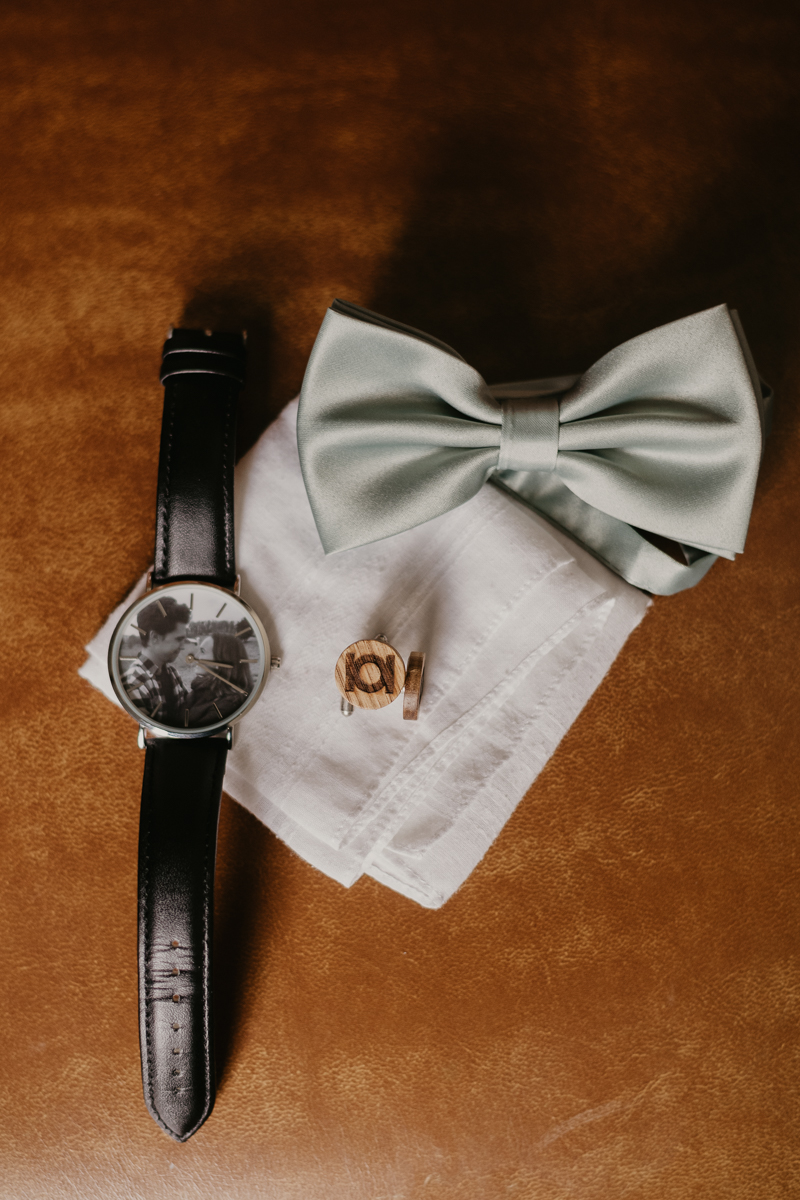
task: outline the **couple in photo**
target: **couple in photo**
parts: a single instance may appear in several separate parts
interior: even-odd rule
[[[123,685],[132,702],[149,717],[169,726],[199,728],[214,724],[232,715],[244,702],[252,689],[250,672],[241,638],[227,632],[210,633],[200,639],[186,658],[196,670],[188,690],[174,663],[186,646],[191,610],[171,597],[165,597],[142,609],[136,620],[142,647],[138,656],[129,666],[122,676]]]

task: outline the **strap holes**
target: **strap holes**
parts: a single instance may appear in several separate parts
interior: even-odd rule
[[[179,948],[179,941],[175,939],[173,939],[170,944],[172,948]]]
[[[172,999],[174,1003],[178,1003],[182,1000],[180,994],[176,993],[172,995]]]
[[[181,1027],[178,1023],[173,1023],[172,1026],[173,1031],[179,1031]]]
[[[179,1048],[173,1048],[172,1052],[174,1056],[175,1055],[180,1055],[183,1051]]]
[[[180,974],[180,969],[176,966],[172,967],[171,975],[176,976]]]

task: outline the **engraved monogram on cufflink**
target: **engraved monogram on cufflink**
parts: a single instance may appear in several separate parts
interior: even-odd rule
[[[389,643],[385,635],[381,634],[372,639],[363,639],[351,644],[340,655],[335,668],[336,685],[342,696],[340,710],[343,716],[351,716],[355,707],[368,710],[376,710],[387,706],[403,694],[403,720],[417,720],[422,692],[425,658],[424,651],[411,651],[407,666],[398,651]]]

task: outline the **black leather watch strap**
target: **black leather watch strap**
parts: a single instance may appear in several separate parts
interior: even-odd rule
[[[236,577],[233,516],[233,473],[235,457],[236,407],[245,372],[245,342],[242,334],[212,333],[189,329],[175,329],[164,345],[161,377],[165,390],[159,468],[153,584],[162,584],[184,578],[232,587]]]
[[[144,1096],[149,1112],[161,1128],[177,1141],[186,1141],[208,1117],[214,1104],[215,1087],[210,979],[214,873],[219,810],[228,745],[224,738],[183,740],[156,738],[147,743],[141,812],[139,851],[139,964],[140,1036]]]
[[[160,1127],[177,1141],[187,1141],[211,1113],[215,1094],[211,976],[213,893],[218,818],[228,745],[227,738],[156,738],[147,741],[140,824],[139,875],[139,961],[140,1037],[143,1085],[147,1108]],[[175,329],[165,344],[161,376],[165,390],[159,474],[153,585],[188,579],[232,588],[236,579],[233,516],[236,404],[245,373],[244,336]]]

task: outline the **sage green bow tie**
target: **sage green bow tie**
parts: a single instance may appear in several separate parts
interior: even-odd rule
[[[490,387],[454,350],[428,335],[338,300],[326,314],[307,367],[298,410],[298,443],[304,480],[325,552],[347,549],[394,535],[442,514],[472,498],[489,477],[563,528],[631,582],[654,592],[673,592],[696,583],[719,554],[730,559],[743,549],[760,459],[767,392],[760,384],[738,317],[723,305],[662,326],[617,346],[582,375]]]

